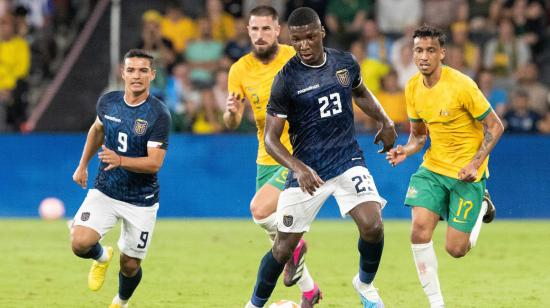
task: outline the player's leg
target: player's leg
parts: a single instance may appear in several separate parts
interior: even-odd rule
[[[374,181],[367,168],[359,165],[348,170],[341,175],[337,177],[337,187],[334,194],[340,209],[342,216],[349,215],[354,219],[359,231],[358,248],[360,254],[358,274],[354,277],[353,282],[354,287],[359,294],[364,307],[383,307],[384,305],[373,283],[376,274],[380,263],[383,249],[383,227],[381,211],[386,202],[378,193]]]
[[[268,300],[276,284],[278,278],[282,272],[286,262],[291,258],[296,247],[300,241],[303,233],[308,231],[311,223],[317,214],[321,206],[331,193],[331,186],[329,181],[319,188],[313,197],[306,193],[302,192],[300,188],[296,187],[288,188],[281,193],[277,211],[278,233],[272,249],[262,259],[258,272],[257,280],[251,300],[247,303],[246,307],[263,307]],[[312,301],[306,300],[302,302],[302,307],[311,307],[319,301],[322,297],[319,291],[313,293]],[[314,291],[319,289],[314,285]]]
[[[288,171],[287,169],[281,166],[274,166],[258,165],[257,168],[256,189],[256,193],[251,201],[250,208],[254,222],[266,231],[272,241],[274,241],[277,230],[277,224],[275,212],[277,208],[277,204],[280,193],[284,189],[284,185]]]
[[[488,202],[483,202],[485,193],[485,179],[472,183],[457,181],[452,187],[449,204],[449,218],[446,239],[446,249],[449,254],[456,258],[463,257],[469,250],[475,246],[483,223],[483,219],[488,209]]]
[[[117,294],[112,301],[111,308],[126,307],[128,302],[141,280],[142,276],[141,262],[145,257],[152,239],[159,203],[149,207],[140,207],[129,204],[123,202],[119,202],[116,207],[117,213],[123,219],[121,227],[122,231],[118,242],[118,246],[121,252],[119,279],[119,288]]]
[[[444,182],[442,184],[440,176],[420,166],[418,170],[411,178],[405,202],[405,204],[412,207],[412,217],[411,246],[419,280],[424,291],[430,303],[431,307],[443,307],[444,303],[438,276],[438,263],[432,240],[433,233],[441,217],[446,218],[447,216],[448,192]]]
[[[496,215],[496,208],[493,202],[487,189],[485,189],[484,197],[482,202],[486,202],[487,204],[487,210],[484,216],[483,217],[483,222],[486,223],[491,223],[494,219]]]
[[[90,258],[95,260],[92,264],[88,277],[88,286],[91,290],[96,291],[100,289],[104,282],[106,272],[112,258],[113,252],[112,247],[103,247],[99,242],[102,236],[116,224],[117,218],[112,207],[112,199],[103,194],[97,190],[90,189],[83,203],[76,214],[73,221],[73,225],[71,229],[71,244],[74,254],[82,258]]]
[[[255,223],[265,230],[273,241],[277,232],[276,209],[279,196],[284,187],[288,171],[287,169],[281,166],[266,166],[258,165],[257,174],[257,191],[251,202],[250,208]],[[286,286],[298,285],[304,297],[311,298],[311,294],[319,293],[305,263],[305,255],[307,251],[307,244],[302,238],[293,254],[293,258],[289,259],[284,270],[284,277],[283,281]]]

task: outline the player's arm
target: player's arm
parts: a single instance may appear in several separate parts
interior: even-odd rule
[[[397,135],[393,121],[390,119],[378,101],[366,87],[362,82],[352,90],[352,92],[356,105],[365,113],[377,121],[381,126],[375,137],[374,143],[378,144],[381,140],[383,144],[383,149],[378,152],[382,153],[386,152],[392,148],[395,142]]]
[[[495,111],[491,109],[489,113],[481,122],[484,128],[484,138],[480,147],[474,157],[467,166],[460,170],[459,175],[460,179],[467,182],[472,182],[476,180],[477,175],[477,171],[494,147],[500,138],[504,130],[504,127],[498,116],[496,115]]]
[[[395,166],[405,160],[409,156],[414,154],[420,151],[424,146],[426,142],[427,138],[427,129],[425,124],[421,121],[411,121],[410,126],[411,130],[408,141],[406,145],[399,145],[395,148],[392,149],[387,153],[386,158],[391,165]]]
[[[164,148],[147,146],[147,156],[141,157],[132,157],[122,156],[102,145],[102,150],[99,154],[99,159],[108,165],[104,170],[108,171],[115,168],[120,167],[132,172],[153,174],[158,172],[162,166],[165,157],[166,151]]]
[[[90,161],[102,144],[104,139],[104,128],[98,117],[96,119],[90,128],[88,132],[82,155],[78,166],[73,175],[73,180],[84,189],[87,187],[88,171],[88,165]]]
[[[324,183],[315,171],[301,161],[291,155],[285,146],[281,143],[280,138],[282,134],[286,120],[283,118],[279,118],[268,114],[266,115],[265,138],[265,144],[267,153],[273,157],[279,163],[289,169],[294,171],[300,187],[303,191],[313,195],[317,188],[321,186]]]
[[[241,97],[240,94],[230,93],[226,100],[226,109],[223,115],[223,120],[226,127],[232,130],[237,129],[241,122],[244,110],[244,97]]]

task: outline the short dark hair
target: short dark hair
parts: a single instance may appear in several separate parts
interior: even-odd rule
[[[294,10],[290,15],[288,19],[287,23],[289,27],[294,26],[303,26],[308,25],[312,23],[320,25],[320,20],[318,14],[312,9],[308,7],[301,7]]]
[[[124,56],[124,60],[128,59],[129,58],[144,58],[149,60],[151,68],[153,68],[154,58],[150,53],[142,49],[130,49]]]
[[[413,35],[413,39],[418,38],[424,38],[428,37],[433,38],[437,38],[441,47],[445,46],[446,39],[446,35],[439,29],[438,28],[427,25],[423,25],[415,30]]]
[[[271,16],[273,20],[277,20],[279,19],[279,15],[276,9],[271,6],[264,5],[260,5],[252,9],[249,14],[249,20],[251,16]]]

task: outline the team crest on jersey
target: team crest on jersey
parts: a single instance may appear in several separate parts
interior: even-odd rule
[[[83,212],[81,215],[81,221],[86,221],[88,220],[90,216],[90,212]]]
[[[341,69],[336,72],[336,76],[339,83],[344,87],[348,87],[350,84],[351,80],[349,75],[349,71],[346,69]]]
[[[134,131],[137,135],[141,135],[145,134],[146,130],[147,130],[148,122],[144,120],[141,119],[137,119],[134,124]]]
[[[284,215],[283,218],[283,225],[287,227],[288,227],[292,226],[293,222],[293,216],[291,215]]]

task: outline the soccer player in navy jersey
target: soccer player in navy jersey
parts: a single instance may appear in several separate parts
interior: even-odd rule
[[[156,176],[163,163],[168,143],[168,137],[171,119],[169,112],[165,104],[150,94],[150,83],[155,77],[152,56],[142,50],[132,49],[124,57],[124,65],[121,71],[125,86],[124,91],[110,92],[99,98],[97,105],[97,118],[89,130],[80,163],[73,175],[73,180],[83,188],[87,187],[88,163],[101,147],[98,155],[101,162],[93,188],[89,190],[87,195],[75,217],[72,229],[72,250],[76,256],[94,260],[88,276],[88,287],[94,291],[99,290],[103,284],[106,272],[113,255],[113,247],[103,247],[98,241],[122,218],[122,230],[118,243],[120,255],[119,289],[109,308],[127,307],[127,303],[141,280],[142,272],[140,265],[145,256],[152,237],[159,203],[159,184]]]
[[[262,258],[255,287],[247,308],[262,307],[266,304],[286,263],[302,236],[306,232],[326,199],[332,194],[336,199],[342,216],[350,215],[358,226],[359,232],[358,249],[360,254],[358,274],[353,278],[353,285],[359,294],[364,307],[383,307],[383,303],[372,283],[379,265],[383,248],[383,227],[381,211],[386,202],[378,193],[372,177],[365,165],[363,154],[356,141],[353,116],[352,97],[361,110],[379,122],[381,127],[375,138],[375,144],[382,140],[383,148],[380,152],[385,152],[392,148],[397,135],[393,124],[378,102],[362,82],[359,65],[350,53],[323,47],[325,32],[315,11],[309,8],[302,7],[293,11],[288,20],[291,43],[297,53],[280,71],[274,81],[267,109],[265,142],[268,153],[289,170],[284,190],[280,195],[277,211],[278,231],[273,248]],[[289,130],[293,151],[292,156],[281,142],[280,137],[287,120],[289,124]]]

